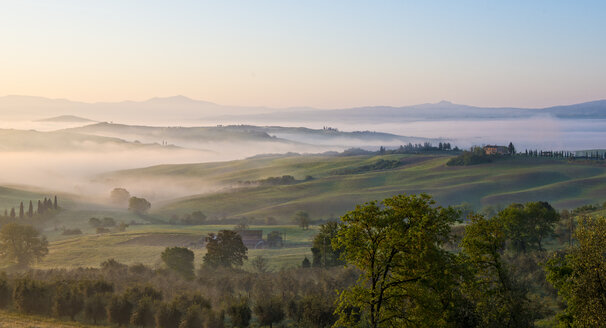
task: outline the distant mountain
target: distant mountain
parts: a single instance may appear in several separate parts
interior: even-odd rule
[[[72,115],[60,115],[62,116],[58,116],[50,118],[38,120],[36,121],[40,122],[51,122],[72,123],[91,123],[96,122],[96,121]]]
[[[40,97],[18,96],[0,97],[0,119],[17,118],[37,119],[69,113],[75,116],[86,117],[98,121],[128,121],[149,124],[150,122],[168,124],[179,122],[235,122],[266,125],[281,122],[315,122],[372,123],[387,123],[432,120],[475,120],[524,118],[540,115],[550,115],[558,118],[575,119],[606,119],[606,99],[584,103],[535,109],[502,107],[494,108],[480,107],[457,104],[446,101],[402,107],[376,106],[339,109],[319,109],[302,107],[281,109],[261,107],[227,106],[205,101],[196,100],[183,96],[153,98],[145,101],[133,101],[92,103],[76,102],[63,99],[49,99]]]

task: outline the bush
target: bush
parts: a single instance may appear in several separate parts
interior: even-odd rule
[[[62,233],[62,235],[77,235],[82,234],[82,231],[79,229],[65,229]]]
[[[472,151],[465,151],[460,155],[452,158],[445,164],[448,166],[464,166],[480,164],[492,162],[493,156],[486,155],[483,149],[479,147],[475,147]]]

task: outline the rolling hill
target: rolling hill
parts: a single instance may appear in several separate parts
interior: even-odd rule
[[[227,144],[232,143],[245,143],[249,144],[260,143],[289,146],[287,151],[311,151],[341,150],[354,146],[368,146],[372,147],[387,146],[397,146],[410,143],[439,142],[443,139],[434,139],[413,137],[370,131],[363,131],[345,132],[330,128],[314,129],[298,127],[236,125],[222,125],[207,127],[161,127],[115,124],[105,122],[63,130],[67,132],[73,132],[83,134],[119,138],[131,141],[137,140],[148,143],[167,141],[173,144],[189,148],[210,147],[209,143]]]
[[[107,177],[117,183],[124,179],[178,181],[185,179],[191,183],[209,183],[225,186],[222,190],[177,199],[155,206],[154,215],[167,218],[174,214],[184,214],[199,210],[214,219],[240,217],[252,217],[261,218],[273,216],[287,223],[296,211],[304,210],[316,218],[336,217],[354,208],[356,204],[387,197],[401,193],[416,193],[425,192],[433,195],[440,205],[454,205],[467,202],[477,209],[487,205],[505,206],[513,202],[525,202],[539,200],[548,201],[558,208],[571,208],[590,203],[602,203],[606,198],[606,167],[593,164],[571,164],[561,160],[519,158],[504,160],[482,165],[451,167],[444,165],[450,156],[438,155],[335,156],[319,155],[313,156],[290,156],[262,157],[230,162],[186,165],[167,165],[117,172]],[[300,182],[284,185],[263,185],[243,186],[238,183],[283,175],[293,175]],[[372,170],[373,164],[380,160],[400,162],[396,168]],[[300,181],[309,174],[313,179],[305,181]]]

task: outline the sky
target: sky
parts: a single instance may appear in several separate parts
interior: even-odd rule
[[[443,100],[480,106],[540,107],[581,102],[606,98],[606,2],[602,1],[286,1],[130,1],[126,0],[82,1],[16,1],[0,0],[0,95],[30,95],[90,102],[135,100],[178,95],[230,105],[282,107],[303,106],[334,108],[376,105],[402,106]]]

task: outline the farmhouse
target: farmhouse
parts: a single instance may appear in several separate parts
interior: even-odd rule
[[[509,148],[505,146],[491,145],[487,145],[483,147],[483,149],[486,155],[502,155],[509,154]]]

